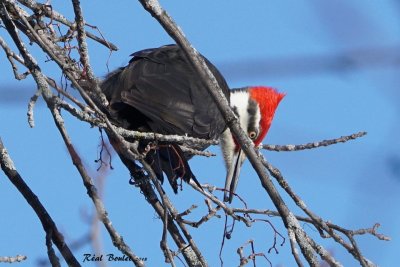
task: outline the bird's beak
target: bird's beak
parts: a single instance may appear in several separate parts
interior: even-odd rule
[[[242,150],[238,149],[237,151],[234,151],[232,158],[231,163],[228,168],[225,186],[224,199],[225,202],[227,202],[231,203],[233,198],[234,193],[236,189],[239,178],[240,172],[241,167],[246,157]]]

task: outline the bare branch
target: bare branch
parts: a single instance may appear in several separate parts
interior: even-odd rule
[[[196,155],[200,156],[211,157],[216,156],[216,154],[209,151],[202,151],[190,148],[186,146],[181,146],[182,151],[188,153],[192,155]]]
[[[163,251],[165,258],[165,262],[172,264],[170,265],[174,267],[176,266],[174,261],[172,253],[168,246],[167,242],[168,222],[168,209],[164,209],[164,216],[162,217],[163,223],[163,227],[162,238],[160,242],[160,246],[162,251]],[[165,207],[165,203],[163,203],[164,205]]]
[[[27,114],[28,118],[28,123],[31,128],[33,128],[35,126],[34,121],[34,117],[33,112],[34,106],[36,103],[38,99],[41,94],[41,93],[40,89],[35,92],[35,93],[31,98],[28,104],[28,110]]]
[[[190,185],[197,191],[209,199],[213,202],[218,206],[222,208],[226,214],[230,216],[235,220],[243,222],[246,226],[250,227],[252,223],[251,222],[251,221],[246,218],[242,216],[240,216],[234,213],[232,208],[231,208],[225,203],[221,200],[216,197],[211,193],[205,191],[199,188],[195,182],[191,181],[190,180]],[[209,188],[212,186],[208,185],[205,185],[204,188]]]
[[[90,226],[89,240],[93,249],[93,250],[96,255],[100,255],[104,254],[101,230],[97,211],[98,210],[88,218],[88,222]],[[95,185],[100,199],[103,200],[103,195],[107,173],[109,170],[108,166],[102,165],[97,170],[97,174],[95,178]],[[98,262],[98,267],[107,267],[107,262],[103,261]],[[108,156],[111,160],[111,155],[105,155]]]
[[[107,100],[105,96],[99,86],[97,80],[91,67],[89,61],[88,47],[86,41],[86,33],[84,29],[85,24],[82,11],[80,4],[80,0],[72,0],[73,7],[75,15],[75,20],[78,34],[77,39],[79,47],[80,60],[84,68],[84,72],[89,81],[91,85],[91,89],[95,90],[95,96],[99,98],[100,103],[106,104]]]
[[[75,15],[75,21],[78,35],[77,38],[78,43],[79,47],[80,59],[86,73],[87,73],[88,77],[90,80],[94,80],[95,78],[94,74],[91,68],[89,61],[88,49],[86,41],[86,33],[84,29],[85,23],[83,17],[82,9],[81,9],[79,0],[72,0],[73,8]]]
[[[12,160],[9,155],[0,138],[0,164],[3,171],[16,188],[17,188],[35,212],[39,219],[46,233],[46,237],[48,235],[57,247],[68,264],[72,266],[80,266],[80,265],[76,258],[75,258],[67,244],[64,241],[63,235],[59,232],[57,227],[55,223],[36,195],[32,191],[29,187],[25,182],[16,169]]]
[[[267,150],[268,150],[280,152],[281,151],[296,151],[310,149],[316,148],[324,146],[327,146],[340,143],[344,143],[350,140],[353,140],[364,136],[368,133],[366,132],[359,132],[347,136],[343,136],[339,138],[310,143],[297,145],[275,145],[265,144],[260,147]]]
[[[52,246],[52,242],[51,237],[52,233],[48,232],[46,234],[46,244],[48,257],[52,266],[53,267],[61,267],[59,259],[56,255],[56,254]]]
[[[351,231],[347,231],[347,235],[353,236],[357,235],[370,234],[376,237],[381,240],[388,241],[392,240],[391,239],[391,238],[384,235],[376,232],[376,231],[380,226],[380,224],[379,223],[375,223],[373,227],[369,228],[360,229]],[[337,225],[336,227],[338,227]],[[343,230],[342,231],[343,233]]]
[[[384,235],[377,232],[377,228],[381,225],[377,223],[372,226],[373,227],[354,230],[349,230],[342,227],[331,222],[325,221],[326,225],[330,228],[340,232],[346,235],[354,236],[359,235],[369,234],[381,240],[387,241],[391,240],[390,237]],[[254,214],[260,214],[269,216],[280,217],[280,214],[276,211],[270,210],[250,209],[236,208],[232,208],[233,212],[237,213]],[[296,218],[300,221],[312,224],[316,227],[317,230],[320,230],[318,225],[316,225],[312,218],[296,215]],[[327,236],[323,235],[321,231],[321,236],[326,238],[331,236]]]
[[[0,35],[0,45],[3,49],[4,50],[13,70],[14,76],[17,80],[21,80],[26,78],[29,74],[29,71],[27,71],[21,74],[18,73],[18,68],[14,61],[15,60],[23,64],[23,60],[16,54],[12,51],[2,37]]]
[[[253,261],[253,266],[256,266],[256,257],[262,257],[266,259],[269,264],[270,267],[272,267],[272,263],[271,262],[266,256],[264,253],[256,253],[254,249],[254,240],[250,240],[252,239],[249,240],[237,249],[237,253],[238,253],[240,258],[240,262],[239,266],[241,267],[246,265],[250,262],[248,261],[251,260]],[[249,245],[251,245],[251,253],[247,256],[244,255],[244,248]]]
[[[294,230],[290,228],[288,229],[288,233],[291,249],[291,251],[294,258],[298,267],[302,267],[304,266],[302,263],[297,246],[297,242],[294,231]]]
[[[212,218],[214,217],[221,218],[221,216],[217,214],[218,210],[222,209],[220,208],[222,207],[218,206],[215,208],[212,207],[210,199],[209,201],[206,197],[205,202],[208,208],[208,214],[202,216],[200,220],[196,222],[194,222],[183,219],[183,216],[190,214],[193,209],[197,208],[197,206],[193,205],[190,208],[183,212],[177,215],[177,220],[179,220],[186,224],[191,226],[197,228],[204,223],[208,221]]]
[[[27,256],[21,255],[16,255],[18,256],[8,257],[3,257],[5,256],[0,257],[0,263],[8,263],[21,262],[27,259]]]
[[[82,103],[66,91],[59,87],[56,82],[52,79],[48,77],[45,77],[46,81],[47,81],[48,85],[55,89],[57,92],[73,102],[76,105],[83,111],[91,113],[93,113],[93,110],[92,110],[86,105]]]
[[[343,265],[334,258],[324,247],[318,244],[311,238],[308,239],[310,240],[308,240],[313,248],[319,254],[321,258],[322,259],[327,262],[330,266],[335,266],[342,267]]]

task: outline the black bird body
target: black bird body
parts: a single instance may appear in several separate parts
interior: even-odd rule
[[[102,89],[110,103],[109,110],[110,116],[118,125],[128,129],[155,133],[184,135],[206,139],[217,139],[226,128],[226,124],[215,103],[181,49],[176,44],[157,48],[144,50],[134,53],[128,65],[109,74],[101,84]],[[177,144],[171,143],[159,142],[157,148],[147,155],[146,160],[152,167],[159,179],[163,182],[163,172],[166,174],[175,192],[177,192],[177,179],[182,178],[186,181],[193,179],[197,182],[187,163],[188,157],[184,155]],[[208,66],[216,78],[225,95],[229,99],[229,89],[226,81],[214,65],[204,58]],[[140,141],[141,147],[145,147],[149,142]],[[206,147],[194,147],[198,149],[203,149]]]

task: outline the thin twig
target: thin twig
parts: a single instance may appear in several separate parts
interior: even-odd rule
[[[10,257],[2,256],[0,258],[0,263],[8,263],[21,262],[27,259],[27,256],[23,255],[18,255]]]
[[[382,234],[378,233],[377,234],[377,230],[380,226],[380,224],[379,223],[375,223],[371,228],[366,228],[355,230],[351,230],[353,231],[346,230],[338,226],[335,226],[338,230],[345,233],[346,235],[351,236],[359,235],[370,234],[376,237],[380,240],[389,241],[391,240],[391,238]]]
[[[28,104],[28,109],[27,113],[28,121],[29,126],[32,128],[35,126],[34,121],[34,116],[33,111],[35,104],[36,103],[38,99],[41,94],[41,90],[39,88],[35,93],[30,99],[29,103]]]
[[[212,157],[216,156],[216,154],[209,151],[202,151],[190,148],[186,146],[181,146],[181,149],[182,151],[191,155],[195,155],[208,157]]]
[[[170,265],[174,267],[176,266],[171,251],[168,246],[167,240],[168,226],[168,209],[165,208],[164,210],[164,216],[162,217],[163,223],[163,228],[162,237],[160,243],[161,250],[163,251],[165,258],[165,262],[172,264]],[[165,203],[162,204],[164,204],[164,208],[165,207]]]
[[[222,217],[216,213],[222,208],[219,206],[215,207],[217,208],[212,208],[211,204],[211,200],[207,199],[206,197],[205,202],[208,207],[208,213],[200,218],[197,222],[190,221],[183,219],[183,216],[185,216],[191,213],[193,209],[197,208],[197,206],[193,205],[188,209],[181,213],[177,215],[177,220],[179,220],[186,224],[191,226],[197,228],[204,223],[208,221],[212,218],[215,217],[219,218]]]
[[[18,73],[18,68],[14,61],[15,60],[19,61],[18,62],[23,64],[22,62],[17,59],[20,59],[19,55],[15,54],[9,47],[3,38],[0,35],[0,45],[3,49],[4,50],[13,70],[14,76],[17,80],[21,80],[24,79],[30,74],[29,71],[27,71],[21,74]]]
[[[57,91],[57,92],[73,102],[76,105],[83,111],[93,113],[93,112],[89,107],[78,100],[66,91],[59,87],[56,82],[52,79],[48,77],[46,77],[46,80],[49,85]]]
[[[268,259],[264,253],[256,253],[254,249],[254,240],[250,239],[237,249],[237,252],[239,256],[240,260],[239,266],[241,267],[247,265],[250,259],[251,261],[252,259],[253,265],[255,267],[256,267],[256,257],[262,257],[266,259],[269,264],[270,267],[272,267],[272,262]],[[246,257],[244,254],[244,248],[248,245],[252,246],[251,247],[251,253]]]
[[[94,253],[97,255],[103,255],[104,253],[101,230],[97,211],[96,209],[95,214],[91,215],[88,221],[90,225],[90,241],[92,245]],[[104,199],[103,194],[105,186],[105,182],[107,174],[109,170],[108,166],[103,165],[97,170],[97,174],[94,181],[96,186],[99,197],[102,201]],[[98,267],[107,267],[107,261],[98,262]],[[107,156],[111,159],[111,155],[105,155]]]
[[[380,226],[378,223],[374,224],[371,228],[365,228],[354,230],[349,230],[342,227],[331,222],[325,221],[326,225],[330,228],[340,232],[346,235],[352,236],[359,235],[369,234],[381,240],[387,241],[391,240],[389,237],[377,232],[377,228]],[[232,208],[232,211],[236,213],[253,214],[261,214],[269,216],[280,217],[280,214],[276,211],[271,210],[251,209],[236,208]],[[317,231],[319,228],[311,218],[302,216],[296,215],[296,218],[301,221],[312,224],[316,227]],[[328,236],[322,236],[326,238]]]
[[[223,249],[225,242],[226,236],[227,222],[228,218],[228,214],[225,214],[224,227],[223,235],[222,239],[219,253],[219,257],[221,265],[222,267],[223,265],[223,259],[222,255]]]
[[[224,210],[224,212],[235,220],[243,222],[249,228],[252,224],[252,222],[246,218],[242,216],[235,214],[232,208],[231,208],[225,203],[216,197],[211,193],[205,191],[199,188],[195,182],[191,181],[189,183],[192,187],[193,188],[209,199]],[[209,187],[209,185],[206,185],[205,188]]]
[[[353,140],[364,136],[368,133],[363,131],[364,132],[360,132],[345,136],[341,136],[340,138],[326,140],[315,142],[305,144],[295,145],[277,145],[265,144],[260,147],[267,150],[268,150],[280,152],[281,151],[297,151],[316,148],[340,143],[344,143],[350,140]]]

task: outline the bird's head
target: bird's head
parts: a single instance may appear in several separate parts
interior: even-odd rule
[[[266,135],[270,127],[277,107],[279,103],[285,95],[272,88],[259,86],[260,87],[249,87],[231,90],[230,104],[238,119],[243,130],[247,132],[248,136],[253,142],[255,146],[259,145]],[[237,184],[241,167],[246,157],[228,128],[221,136],[221,146],[227,170],[227,175],[226,179],[224,201],[231,203]]]

